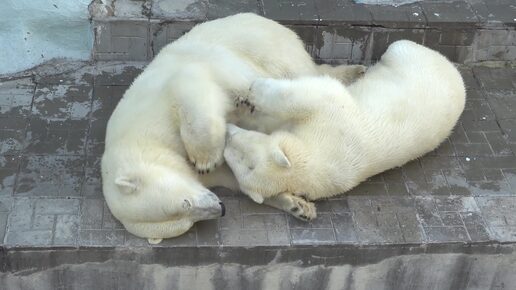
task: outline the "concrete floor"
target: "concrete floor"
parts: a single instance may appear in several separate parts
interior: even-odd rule
[[[255,204],[242,195],[222,189],[216,190],[227,206],[227,215],[221,219],[199,223],[183,236],[165,241],[156,247],[197,246],[272,246],[307,245],[393,245],[460,242],[471,244],[485,242],[516,242],[516,70],[507,68],[461,67],[468,89],[466,109],[453,135],[435,151],[420,159],[372,178],[347,194],[334,199],[317,202],[319,217],[311,223],[300,222],[272,208]],[[99,160],[102,153],[106,122],[119,99],[145,63],[127,63],[107,62],[93,65],[79,64],[64,65],[65,73],[53,75],[55,68],[37,71],[33,76],[1,80],[0,91],[0,237],[5,248],[22,247],[89,246],[112,247],[150,247],[146,241],[131,235],[111,216],[102,196],[99,172]]]

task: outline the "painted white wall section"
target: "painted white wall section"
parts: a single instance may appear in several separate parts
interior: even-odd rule
[[[88,6],[91,0],[3,0],[0,12],[0,74],[11,73],[27,69],[53,58],[67,58],[83,60],[90,58],[93,40],[93,35],[89,19]]]

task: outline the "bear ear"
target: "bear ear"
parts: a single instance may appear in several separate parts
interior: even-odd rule
[[[136,178],[130,178],[126,176],[123,176],[116,178],[115,183],[119,188],[124,193],[128,194],[136,192],[139,188],[139,180]]]
[[[291,166],[291,164],[288,158],[282,149],[279,146],[275,148],[272,153],[272,158],[277,165],[281,167],[288,168],[292,167]]]

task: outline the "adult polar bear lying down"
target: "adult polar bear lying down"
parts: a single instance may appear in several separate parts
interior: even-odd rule
[[[258,77],[285,78],[329,74],[347,83],[365,71],[362,66],[317,66],[306,52],[304,46],[295,33],[273,21],[251,14],[240,14],[198,25],[178,40],[165,47],[161,51],[125,93],[108,122],[102,166],[103,190],[108,206],[115,217],[133,234],[158,242],[163,238],[178,236],[188,230],[195,221],[219,217],[224,212],[220,200],[205,187],[219,186],[234,188],[238,186],[227,166],[213,171],[214,166],[221,161],[225,140],[226,121],[236,122],[242,126],[267,132],[274,127],[274,120],[261,119],[259,124],[238,119],[234,111],[235,96],[247,94],[251,83]],[[193,167],[202,173],[210,173],[199,178]]]
[[[257,112],[265,112],[283,120],[284,128],[269,135],[241,129],[228,124],[228,137],[224,155],[227,163],[235,174],[241,190],[259,204],[266,198],[288,194],[303,196],[310,200],[333,196],[351,189],[369,177],[391,168],[399,166],[436,148],[451,132],[464,108],[465,100],[465,90],[462,78],[454,65],[437,52],[412,42],[404,40],[391,44],[379,62],[367,71],[364,77],[346,88],[337,80],[327,77],[307,77],[291,80],[259,79],[253,85],[245,101],[253,106]],[[316,215],[313,203],[307,217],[313,219]]]

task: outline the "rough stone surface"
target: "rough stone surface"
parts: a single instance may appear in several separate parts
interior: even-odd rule
[[[345,195],[317,202],[318,218],[311,223],[300,222],[275,209],[253,203],[243,195],[220,188],[214,190],[226,204],[227,215],[220,219],[199,223],[183,236],[165,241],[154,247],[240,246],[383,245],[418,244],[516,242],[516,126],[516,70],[508,68],[460,67],[468,89],[466,109],[452,135],[436,150],[419,159],[371,178]],[[145,240],[133,236],[110,214],[102,195],[99,167],[107,120],[126,89],[146,64],[103,62],[93,65],[69,65],[70,69],[56,75],[41,69],[29,77],[2,80],[0,84],[0,236],[6,248],[20,247],[85,246],[150,247]],[[328,28],[330,34],[346,35],[330,40],[348,47],[352,57],[356,40],[361,38],[360,30],[348,33]],[[335,51],[327,51],[328,55],[334,55]]]

